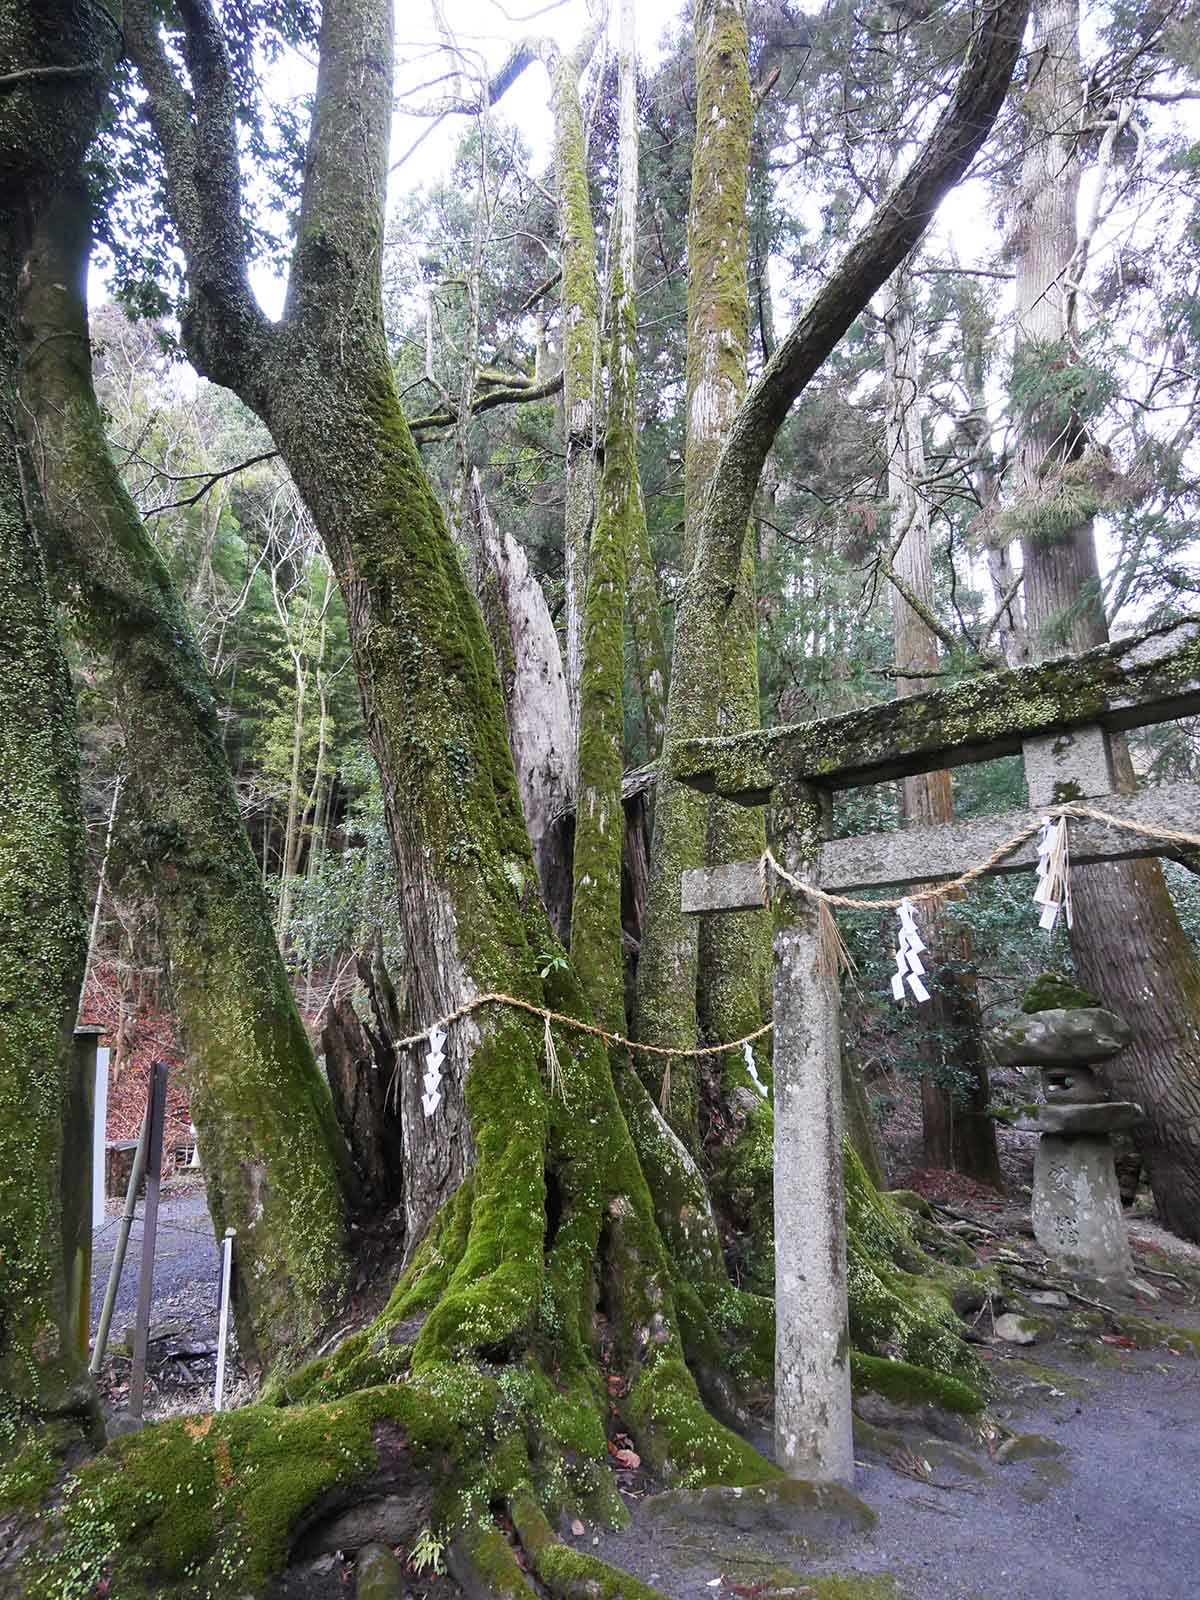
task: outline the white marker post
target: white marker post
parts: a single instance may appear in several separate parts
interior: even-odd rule
[[[223,1408],[230,1296],[232,1253],[236,1230],[231,1228],[226,1230],[222,1246],[222,1259],[217,1364],[215,1386],[214,1411],[220,1412]]]

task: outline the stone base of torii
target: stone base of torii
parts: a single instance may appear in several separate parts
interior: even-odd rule
[[[1119,830],[1089,817],[1070,821],[1070,853],[1073,866],[1150,855],[1192,856],[1187,845],[1162,839],[1162,832],[1195,832],[1200,824],[1200,786],[1179,784],[1134,795],[1115,792],[1109,739],[1123,730],[1200,713],[1200,619],[1192,619],[1074,657],[998,673],[823,721],[758,731],[730,738],[680,741],[667,751],[666,777],[750,805],[773,804],[774,854],[787,873],[829,893],[896,888],[957,878],[1057,804],[1084,803],[1130,826]],[[776,1450],[778,1465],[795,1477],[850,1485],[853,1471],[837,978],[823,946],[818,905],[801,892],[781,892],[775,899],[774,1056],[776,1296]],[[829,841],[827,837],[834,792],[1016,753],[1024,756],[1030,810],[965,822]],[[683,874],[682,908],[691,914],[762,908],[762,863],[742,862]],[[997,873],[1034,870],[1037,849],[1031,839],[988,870]]]

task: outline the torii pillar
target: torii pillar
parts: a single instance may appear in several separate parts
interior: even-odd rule
[[[776,1460],[788,1476],[852,1486],[854,1477],[844,1191],[842,1163],[843,1125],[839,999],[836,963],[823,945],[817,903],[782,886],[775,898],[774,971],[774,1154],[776,1174],[787,1173],[788,1182],[774,1184],[776,1296]],[[806,784],[781,784],[776,795],[776,820],[782,867],[796,877],[816,882],[821,846],[827,834],[829,796]]]
[[[852,1486],[854,1475],[842,1143],[843,1123],[840,1044],[840,1005],[835,966],[823,949],[817,903],[782,886],[774,901],[774,1213],[776,1313],[775,1439],[777,1464],[791,1477]],[[776,851],[786,872],[815,883],[829,819],[829,793],[783,777],[775,786]],[[745,895],[728,897],[725,874],[687,873],[683,888],[683,910],[692,913],[747,909]]]
[[[1132,728],[1200,713],[1200,618],[1191,618],[1072,657],[998,673],[819,722],[672,744],[664,767],[669,778],[747,805],[773,804],[778,857],[790,875],[829,891],[897,887],[954,879],[1023,830],[1028,840],[987,868],[1000,874],[1033,869],[1041,807],[1087,799],[1127,826],[1119,831],[1085,816],[1072,826],[1071,855],[1075,864],[1167,854],[1189,858],[1200,809],[1200,785],[1176,784],[1131,795],[1114,791],[1108,737]],[[781,889],[776,901],[774,998],[775,1050],[776,1447],[778,1464],[791,1476],[850,1485],[853,1475],[837,980],[821,942],[819,912],[810,897]],[[833,793],[1011,754],[1023,754],[1031,809],[912,830],[827,841],[827,821]],[[682,910],[696,914],[762,908],[759,863],[741,862],[683,873]]]

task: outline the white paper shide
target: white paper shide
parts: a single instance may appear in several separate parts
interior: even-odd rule
[[[425,1057],[426,1068],[423,1078],[423,1106],[426,1117],[431,1116],[436,1110],[440,1102],[441,1065],[444,1059],[444,1047],[447,1037],[445,1030],[436,1025],[430,1030],[429,1037],[430,1048]]]
[[[1068,929],[1074,925],[1069,880],[1069,852],[1066,817],[1044,817],[1038,841],[1037,883],[1033,897],[1036,904],[1042,907],[1038,926],[1050,933],[1055,927],[1060,913],[1064,914]]]
[[[909,898],[904,898],[898,909],[898,945],[896,957],[896,971],[891,980],[892,997],[899,1003],[907,999],[905,983],[918,1003],[930,1000],[929,992],[921,980],[927,972],[919,957],[927,949],[917,929],[915,909]]]
[[[754,1086],[764,1099],[768,1099],[768,1089],[758,1075],[752,1046],[748,1040],[743,1045],[743,1054],[748,1073]]]

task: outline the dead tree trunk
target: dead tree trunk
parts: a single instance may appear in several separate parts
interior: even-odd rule
[[[542,590],[517,539],[496,527],[477,472],[471,473],[469,509],[478,551],[477,589],[500,674],[510,746],[543,898],[557,936],[566,942],[570,935],[572,874],[570,837],[566,814],[573,801],[572,775],[575,768],[573,728],[557,634]]]

